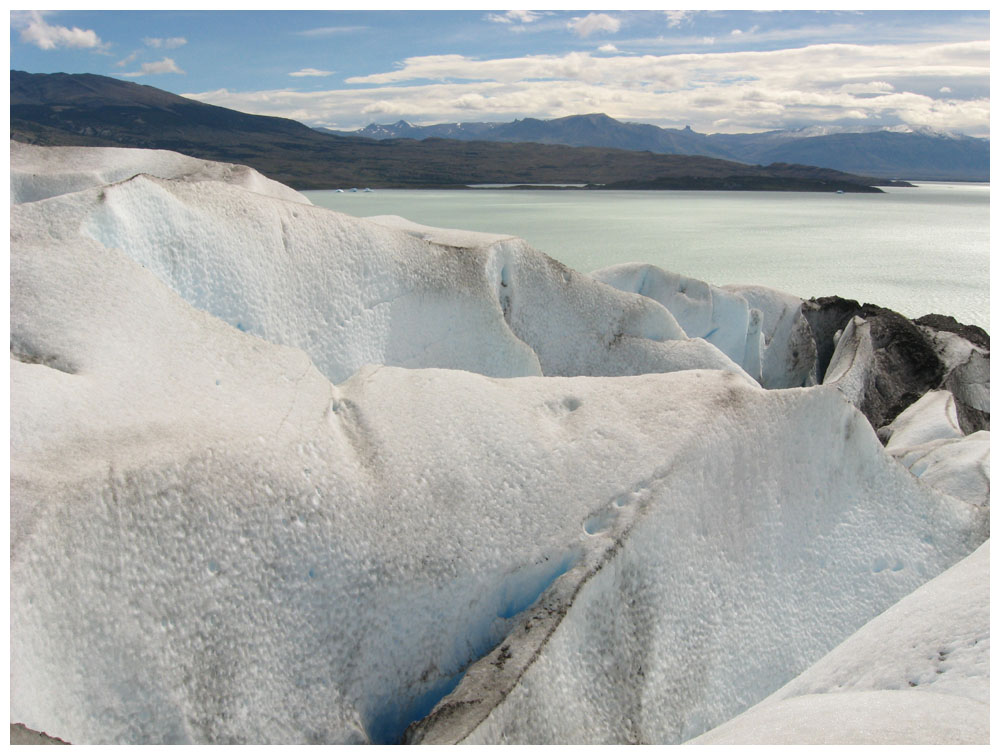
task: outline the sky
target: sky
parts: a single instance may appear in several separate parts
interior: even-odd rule
[[[547,118],[602,112],[621,120],[710,133],[738,133],[823,125],[859,129],[900,125],[981,136],[989,136],[989,11],[725,11],[601,10],[504,11],[486,9],[454,11],[10,11],[11,68],[36,73],[94,73],[146,84],[197,100],[250,113],[288,117],[310,125],[349,130],[402,119],[417,124]]]

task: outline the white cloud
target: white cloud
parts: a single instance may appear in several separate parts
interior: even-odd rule
[[[584,17],[574,17],[567,25],[571,30],[579,36],[585,38],[595,33],[615,33],[621,28],[621,21],[607,14],[601,13],[591,13]]]
[[[165,74],[171,73],[178,74],[186,73],[178,67],[173,59],[166,57],[160,61],[142,63],[140,71],[120,74],[123,76],[132,77],[138,77],[146,75]]]
[[[297,118],[314,125],[365,126],[358,118],[402,117],[412,122],[431,123],[467,120],[471,109],[483,120],[510,120],[522,117],[550,118],[600,110],[624,120],[679,127],[689,123],[696,131],[757,131],[811,123],[834,123],[860,119],[879,125],[909,124],[986,136],[989,130],[989,99],[936,99],[911,91],[937,92],[945,83],[989,90],[989,41],[976,43],[897,45],[821,45],[773,51],[707,52],[664,55],[603,55],[598,52],[481,60],[454,54],[405,59],[398,70],[347,79],[352,88],[321,91],[218,92],[188,95],[196,99],[248,112]]]
[[[615,53],[619,52],[618,48],[614,44],[608,43],[598,47],[598,52],[609,53]]]
[[[667,10],[662,12],[668,17],[668,27],[673,28],[680,26],[682,23],[689,22],[696,11],[686,10]]]
[[[947,86],[944,86],[939,89],[939,93],[945,94],[949,94],[952,92],[951,88]]]
[[[332,75],[334,71],[321,70],[313,68],[305,68],[298,71],[289,73],[288,75],[294,77],[324,77]]]
[[[743,34],[742,30],[738,29],[734,29],[730,32],[731,36],[739,36]]]
[[[175,49],[188,43],[185,37],[172,37],[170,38],[144,38],[144,42],[147,47],[169,49]]]
[[[544,14],[535,11],[525,10],[510,10],[505,13],[501,14],[492,13],[487,15],[487,20],[496,23],[501,23],[508,24],[515,23],[526,24],[534,22]]]
[[[77,27],[70,28],[47,23],[43,17],[46,11],[11,11],[11,25],[19,29],[21,40],[34,45],[45,51],[63,47],[89,49],[103,49],[107,47],[93,30],[84,30]]]

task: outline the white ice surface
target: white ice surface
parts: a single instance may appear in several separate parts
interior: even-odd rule
[[[989,505],[990,481],[990,431],[979,431],[964,437],[959,425],[954,396],[947,389],[928,392],[898,415],[894,421],[880,431],[880,435],[887,437],[886,450],[923,482],[947,494],[984,507]]]
[[[200,160],[171,151],[127,148],[39,147],[11,141],[11,204],[29,202],[114,183],[142,174],[163,178],[191,181],[211,180],[225,182],[267,196],[304,204],[312,204],[302,194],[266,177],[246,166]]]
[[[860,406],[863,401],[873,363],[874,348],[869,325],[862,317],[853,317],[837,335],[835,349],[822,381],[824,385],[835,386],[854,406]]]
[[[752,311],[744,298],[718,287],[647,264],[626,263],[591,272],[591,277],[621,290],[636,293],[653,299],[668,309],[689,337],[703,338],[717,347],[759,382],[761,357],[760,314]]]
[[[769,388],[799,387],[813,385],[819,382],[815,373],[816,350],[811,329],[801,310],[803,299],[758,285],[725,285],[723,289],[746,300],[750,308],[761,311],[762,357],[762,385]]]
[[[678,743],[716,726],[777,689],[867,621],[927,579],[932,571],[918,562],[939,548],[938,526],[923,521],[933,494],[882,453],[870,426],[827,387],[797,391],[762,392],[759,398],[780,400],[780,406],[759,404],[740,390],[731,422],[741,441],[707,426],[696,444],[665,463],[670,473],[648,485],[656,503],[630,531],[618,554],[584,585],[550,640],[504,701],[463,741],[470,743]],[[769,461],[771,450],[781,448],[781,462]]]
[[[472,248],[436,245],[400,231],[320,208],[277,200],[214,180],[176,181],[141,175],[117,184],[12,207],[12,217],[25,243],[45,243],[52,237],[81,245],[89,240],[123,251],[196,307],[238,328],[273,342],[303,349],[327,378],[339,383],[366,363],[463,369],[499,377],[534,375],[623,375],[703,367],[741,371],[731,360],[701,339],[688,339],[667,310],[644,297],[622,293],[577,274],[514,238]]]
[[[622,291],[634,292],[652,298],[670,311],[688,336],[702,338],[712,343],[766,388],[800,387],[816,384],[815,363],[816,351],[811,329],[801,312],[802,298],[759,286],[733,285],[719,287],[647,264],[627,263],[594,271],[591,276]]]
[[[942,492],[970,503],[985,507],[990,505],[990,431],[978,431],[962,438],[940,439],[917,445],[893,448],[890,453],[923,482],[932,486]]]
[[[694,740],[693,744],[981,744],[989,743],[989,542],[958,564],[926,584],[860,629],[801,675],[749,711]]]
[[[954,396],[946,389],[927,392],[919,399],[902,411],[888,426],[886,448],[890,451],[908,446],[914,446],[936,440],[949,440],[963,437],[958,419]]]
[[[393,230],[209,180],[140,178],[15,206],[11,216],[11,719],[72,742],[391,742],[455,685],[455,696],[483,677],[476,659],[508,641],[509,668],[526,668],[504,701],[473,729],[469,741],[681,741],[726,720],[787,682],[867,621],[971,551],[988,535],[986,512],[924,486],[884,452],[864,418],[830,387],[765,392],[703,340],[668,340],[680,328],[662,305],[591,281],[512,240],[460,252]],[[728,368],[620,377],[528,377],[506,380],[455,370],[367,366],[354,372],[350,361],[400,355],[384,343],[394,327],[428,354],[427,328],[445,337],[446,353],[483,365],[622,371],[683,366]],[[227,305],[259,335],[317,333],[310,350],[268,343],[210,314]],[[319,322],[383,300],[375,315],[335,338],[318,334]],[[533,630],[536,598],[555,608]],[[328,379],[338,370],[354,373],[338,385]]]
[[[385,227],[403,231],[416,238],[429,241],[443,246],[472,248],[488,246],[502,241],[515,240],[514,236],[507,234],[497,234],[456,229],[446,229],[423,225],[395,215],[367,216],[365,220]]]
[[[988,745],[989,705],[965,699],[928,692],[913,695],[894,689],[862,692],[846,692],[835,695],[804,695],[774,702],[721,726],[688,744],[704,745]]]

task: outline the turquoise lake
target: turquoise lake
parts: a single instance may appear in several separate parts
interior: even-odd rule
[[[645,262],[715,284],[760,284],[807,298],[834,294],[892,308],[911,318],[936,311],[989,330],[989,184],[922,183],[913,188],[886,188],[884,194],[860,194],[751,192],[516,190],[384,190],[359,192],[304,191],[314,204],[357,216],[398,215],[425,225],[509,234],[524,238],[536,248],[582,273],[622,262]]]

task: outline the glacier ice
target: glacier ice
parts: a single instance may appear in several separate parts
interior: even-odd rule
[[[572,271],[513,238],[473,247],[428,242],[407,233],[323,209],[273,199],[214,180],[176,181],[142,175],[114,184],[14,206],[11,211],[25,238],[74,237],[119,250],[148,269],[190,303],[241,330],[305,351],[324,375],[338,383],[367,363],[464,369],[498,377],[533,375],[624,375],[704,367],[742,371],[721,352],[700,339],[688,339],[669,312],[647,298],[621,293]]]
[[[498,742],[680,742],[716,727],[797,678],[845,639],[976,548],[988,535],[988,508],[962,479],[988,452],[987,433],[886,449],[838,384],[765,391],[738,340],[757,345],[761,380],[808,385],[793,297],[760,290],[692,287],[688,313],[571,271],[513,238],[421,227],[396,217],[364,221],[304,204],[240,171],[162,153],[77,148],[19,156],[18,176],[47,175],[11,208],[11,720],[75,743],[269,743],[435,741]],[[980,444],[931,469],[896,453],[929,443]],[[740,326],[732,341],[709,342],[684,330],[694,316]],[[950,690],[977,683],[964,664],[949,677]]]
[[[816,384],[816,339],[802,311],[803,300],[788,294],[759,286],[715,286],[647,264],[627,263],[593,271],[593,277],[621,290],[637,293],[657,301],[672,313],[687,336],[712,343],[766,388],[802,387]]]
[[[745,298],[701,281],[667,271],[649,264],[627,263],[591,272],[591,276],[620,290],[633,292],[654,299],[668,309],[688,336],[704,339],[717,347],[758,381],[762,380],[760,367],[761,357],[760,310],[752,310]]]
[[[472,668],[449,700],[455,711],[427,723],[420,742],[549,743],[681,742],[730,718],[798,674],[844,637],[899,598],[885,596],[884,589],[903,596],[936,572],[912,557],[937,550],[939,528],[923,519],[932,510],[909,497],[928,492],[881,452],[873,430],[832,390],[820,388],[801,392],[740,391],[730,397],[725,414],[748,435],[736,440],[707,423],[700,441],[687,441],[679,458],[666,462],[651,486],[653,502],[617,546],[618,552],[579,589],[561,622],[540,652],[527,648],[532,663],[500,703],[476,714],[474,701],[485,698]],[[761,463],[761,449],[782,446],[782,464]],[[781,397],[781,406],[757,404]]]
[[[933,440],[959,438],[964,436],[959,425],[955,400],[953,395],[947,390],[929,391],[899,414],[880,434],[886,441],[886,449],[892,449],[917,445]]]
[[[781,689],[746,712],[691,742],[697,744],[980,744],[989,743],[989,542],[878,616]]]
[[[880,429],[879,435],[886,440],[886,450],[922,481],[954,497],[983,506],[988,506],[990,481],[989,458],[989,432],[981,430],[965,435],[961,431],[955,398],[948,390],[929,391],[906,409],[890,424]]]
[[[271,197],[298,203],[311,204],[304,195],[264,176],[247,166],[201,160],[171,151],[124,148],[41,147],[10,141],[11,204],[34,201],[119,182],[140,174],[185,181],[220,181]]]
[[[760,330],[763,343],[761,353],[761,384],[769,388],[782,388],[815,385],[819,378],[816,373],[816,343],[808,322],[802,312],[803,300],[792,295],[761,286],[741,285],[726,285],[724,289],[745,299],[750,307],[761,312]]]

